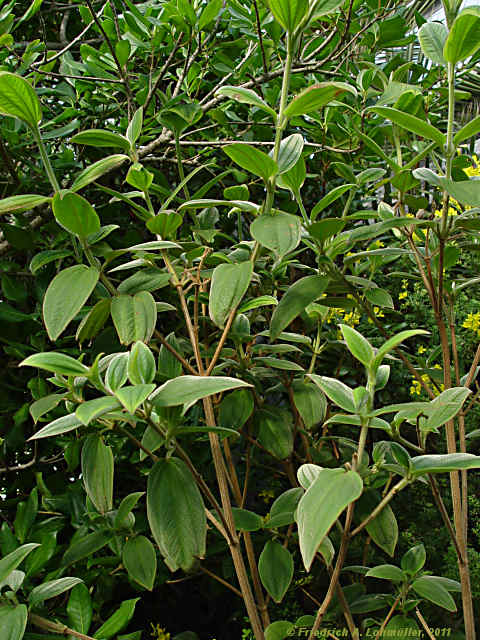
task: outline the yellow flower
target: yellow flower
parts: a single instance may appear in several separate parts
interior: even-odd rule
[[[470,312],[461,326],[465,328],[470,329],[480,337],[480,312],[474,314]]]
[[[471,166],[464,169],[463,169],[467,176],[471,177],[476,176],[480,176],[480,164],[478,159],[475,153],[472,157],[474,164]]]
[[[407,298],[408,294],[408,292],[407,291],[403,291],[399,293],[398,299],[401,300]]]
[[[344,323],[352,327],[360,323],[360,315],[358,312],[352,311],[348,313],[345,313],[344,318]]]
[[[269,490],[263,489],[265,490],[260,491],[258,495],[258,496],[262,498],[265,503],[268,504],[274,497],[274,492],[273,490]]]
[[[443,383],[437,384],[437,387],[431,386],[428,374],[422,374],[421,379],[428,385],[429,383],[432,388],[432,391],[435,396],[437,396],[446,389]],[[419,380],[413,377],[410,389],[410,395],[413,396],[418,395],[419,397],[422,393],[423,388]],[[432,368],[441,370],[442,368],[438,363]]]
[[[417,354],[422,354],[426,352],[428,350],[422,345],[420,345],[417,350]]]
[[[380,318],[384,317],[384,312],[377,306],[376,305],[373,309],[373,311],[376,317]],[[372,318],[368,318],[368,322],[371,324],[373,324],[373,322]]]
[[[159,627],[161,626],[157,623],[155,626],[153,623],[150,623],[152,628],[152,632],[149,634],[156,640],[170,640],[171,636],[171,634],[170,633],[166,631],[166,629]]]

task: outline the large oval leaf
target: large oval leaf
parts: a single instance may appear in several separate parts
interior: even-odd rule
[[[343,93],[349,92],[356,96],[356,90],[350,85],[340,82],[323,82],[309,87],[293,98],[285,110],[285,117],[289,118],[296,116],[314,112],[318,110],[336,98]]]
[[[418,36],[422,51],[425,56],[437,64],[446,65],[446,61],[444,56],[443,51],[448,34],[448,31],[445,25],[437,22],[427,22],[421,26],[418,32]]]
[[[451,28],[444,46],[443,55],[448,62],[455,63],[459,62],[474,54],[480,47],[480,8],[475,6],[466,8],[458,14]]]
[[[168,381],[164,384],[152,395],[151,400],[156,407],[165,407],[185,404],[190,405],[195,402],[208,396],[239,387],[250,387],[251,385],[240,380],[228,377],[204,377],[185,375],[173,379]]]
[[[51,598],[55,597],[69,590],[78,584],[82,582],[82,578],[72,577],[66,577],[45,582],[39,585],[32,590],[29,595],[29,602],[31,607],[34,607],[45,600]]]
[[[157,311],[155,301],[151,293],[146,291],[142,291],[133,296],[127,295],[123,295],[117,296],[112,299],[111,311],[112,319],[118,335],[119,339],[122,344],[128,345],[136,341],[148,342],[153,334],[155,327],[157,316]]]
[[[209,313],[213,323],[218,327],[223,328],[229,315],[238,305],[247,291],[253,272],[253,262],[249,260],[235,264],[222,264],[217,266],[213,272],[210,289],[209,304]]]
[[[55,194],[52,203],[53,212],[58,223],[66,230],[82,238],[86,238],[89,234],[97,232],[100,228],[100,221],[96,212],[90,203],[83,197],[75,193],[67,191],[60,191]]]
[[[2,632],[2,640],[22,640],[26,627],[28,615],[27,605],[21,604],[11,608],[8,607],[9,610],[3,615],[1,617],[0,621]]]
[[[273,215],[261,215],[254,220],[250,227],[251,236],[262,245],[271,250],[280,258],[296,248],[300,242],[301,230],[301,220],[296,216],[282,212],[279,212]]]
[[[293,32],[307,14],[309,5],[308,0],[268,0],[268,5],[277,22],[288,32]]]
[[[86,439],[82,449],[81,464],[83,480],[87,494],[97,510],[103,514],[112,509],[113,501],[114,462],[112,449],[105,444],[101,438],[93,434]]]
[[[122,558],[123,565],[127,571],[130,578],[148,590],[152,591],[155,579],[157,567],[157,559],[154,547],[148,538],[142,535],[128,539],[123,549]]]
[[[292,555],[284,546],[277,542],[269,540],[266,544],[260,556],[258,567],[260,577],[263,585],[276,603],[281,602],[291,582],[293,576],[294,566]]]
[[[199,490],[185,462],[175,457],[157,461],[149,475],[147,489],[147,514],[151,530],[168,567],[174,572],[179,568],[186,570],[191,568],[196,558],[201,558],[205,555],[207,529],[204,503]]]
[[[60,272],[51,282],[46,292],[43,303],[43,316],[49,338],[53,341],[57,339],[75,316],[82,308],[94,289],[99,279],[99,271],[94,267],[87,267],[83,265],[75,265]]]
[[[0,113],[9,116],[19,118],[34,130],[37,130],[39,121],[41,120],[42,112],[38,98],[33,88],[25,79],[10,72],[0,72]]]
[[[224,148],[224,152],[239,166],[262,178],[265,182],[278,171],[277,165],[270,156],[250,145],[243,143],[234,143]]]

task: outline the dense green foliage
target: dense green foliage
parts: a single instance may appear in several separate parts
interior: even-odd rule
[[[414,5],[373,0],[238,0],[56,3],[36,0],[31,4],[0,1],[0,309],[3,373],[0,389],[1,481],[0,572],[0,630],[8,640],[56,638],[139,640],[308,637],[336,629],[350,637],[405,637],[420,632],[474,640],[480,590],[478,375],[480,324],[477,265],[479,245],[480,165],[474,152],[480,117],[466,116],[475,84],[470,73],[480,58],[480,9],[444,0],[445,24],[427,21]]]

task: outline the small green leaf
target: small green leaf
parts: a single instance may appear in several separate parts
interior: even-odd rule
[[[127,155],[121,154],[116,154],[100,159],[89,166],[76,176],[71,188],[72,193],[78,191],[96,180],[103,175],[121,166],[125,161],[129,159]]]
[[[110,396],[101,397],[81,403],[75,413],[76,417],[80,420],[83,425],[87,426],[91,422],[104,414],[119,408],[120,404],[116,399]]]
[[[395,582],[402,582],[405,578],[404,574],[400,568],[394,565],[386,564],[383,565],[379,565],[371,569],[366,573],[366,577],[372,577],[376,578],[383,579]]]
[[[346,385],[339,380],[314,374],[309,374],[308,377],[315,382],[331,401],[341,408],[351,413],[355,413],[356,411],[354,399],[352,390]]]
[[[370,109],[379,115],[390,120],[394,123],[407,130],[420,136],[435,142],[442,148],[446,143],[446,136],[432,125],[421,119],[415,116],[390,107],[371,107]]]
[[[430,333],[428,331],[416,329],[406,330],[399,333],[388,340],[379,348],[375,356],[373,367],[376,368],[380,365],[384,357],[393,350],[405,340],[416,335],[427,335]]]
[[[248,389],[239,389],[224,396],[219,406],[219,415],[218,420],[220,425],[227,428],[241,429],[253,412],[254,408],[254,404],[252,394]]]
[[[22,562],[30,552],[41,545],[34,543],[28,543],[30,544],[25,544],[3,557],[0,561],[0,583],[4,581]]]
[[[265,545],[261,555],[260,553],[258,568],[261,581],[266,590],[271,596],[275,602],[280,603],[285,595],[290,585],[293,576],[294,566],[292,555],[285,547],[278,542],[269,540]]]
[[[433,473],[451,472],[453,471],[480,468],[480,456],[466,453],[453,453],[451,454],[427,455],[418,456],[411,458],[411,471],[414,476],[418,476]]]
[[[270,624],[269,624],[265,631],[265,640],[284,640],[292,635],[292,631],[295,632],[295,627],[294,623],[288,621],[282,620],[278,620]]]
[[[148,291],[142,291],[133,296],[127,295],[116,296],[112,299],[111,310],[112,319],[121,343],[127,345],[140,340],[144,342],[148,342],[153,334],[155,328],[157,316],[157,311],[154,298]]]
[[[466,399],[472,393],[467,387],[454,387],[444,391],[438,396],[430,402],[429,406],[426,412],[428,417],[424,427],[427,430],[434,430],[449,421],[457,415]]]
[[[34,440],[62,434],[73,430],[80,426],[83,426],[81,421],[80,421],[74,413],[64,416],[53,421],[41,429],[28,439],[30,440]]]
[[[72,589],[66,608],[70,627],[79,632],[85,634],[87,634],[89,630],[93,613],[93,607],[91,597],[88,589],[84,583],[80,583]]]
[[[155,359],[150,349],[142,341],[138,341],[132,346],[128,361],[128,378],[133,385],[149,384],[154,380],[156,373],[156,366]]]
[[[277,177],[277,187],[290,190],[294,195],[298,193],[303,185],[306,178],[306,167],[304,158],[301,155],[296,164],[290,169]]]
[[[458,611],[455,602],[449,592],[438,582],[430,579],[432,576],[422,576],[412,583],[412,588],[419,596],[428,600],[449,611],[453,612]]]
[[[292,385],[293,394],[295,406],[301,417],[306,428],[309,429],[322,422],[325,418],[327,406],[325,396],[321,390],[315,385],[311,383],[306,383],[301,380],[295,380]]]
[[[349,183],[342,185],[338,186],[333,189],[320,200],[314,207],[311,213],[311,218],[313,222],[317,218],[318,214],[328,207],[345,193],[358,186],[355,184],[350,184]],[[333,218],[330,220],[336,220],[343,223],[342,229],[346,221],[339,219]]]
[[[273,251],[279,258],[283,258],[286,254],[294,250],[299,245],[301,234],[301,219],[296,216],[282,212],[272,215],[263,214],[257,217],[250,226],[250,232],[253,238],[259,242],[260,244]]]
[[[295,133],[283,139],[280,144],[278,161],[279,175],[283,174],[291,170],[296,165],[300,158],[304,147],[304,140],[302,134]]]
[[[157,559],[154,547],[148,538],[142,535],[128,539],[123,549],[122,556],[122,562],[130,578],[148,590],[153,590],[157,567]]]
[[[55,373],[68,376],[86,376],[90,369],[70,356],[61,353],[53,352],[43,352],[34,354],[28,357],[20,363],[20,366],[31,366]]]
[[[106,621],[95,633],[93,637],[100,640],[108,640],[125,628],[132,618],[134,613],[136,604],[140,598],[137,598],[123,601],[117,611],[109,617]]]
[[[423,544],[419,544],[411,548],[402,556],[401,561],[401,569],[411,575],[415,574],[422,569],[425,563],[426,559],[426,555],[425,548]]]
[[[262,517],[255,513],[251,511],[244,509],[240,508],[232,507],[232,511],[234,519],[235,527],[240,530],[245,531],[257,531],[263,527],[263,521]]]
[[[2,71],[0,74],[0,114],[18,118],[27,124],[32,130],[37,131],[42,115],[42,111],[41,106],[35,91],[29,83],[22,77],[9,72]]]
[[[278,338],[281,333],[299,314],[303,312],[308,305],[318,299],[322,294],[326,288],[328,283],[328,278],[318,275],[311,275],[300,279],[289,287],[276,308],[273,314],[270,327],[270,336],[271,340]]]
[[[125,525],[128,516],[142,496],[145,495],[145,492],[135,492],[124,497],[121,502],[115,517],[115,527],[120,528]]]
[[[86,492],[96,509],[103,514],[112,510],[113,506],[114,459],[112,449],[104,443],[102,438],[95,435],[91,435],[85,441],[82,449],[81,462],[82,476]]]
[[[273,15],[279,24],[289,33],[293,33],[306,16],[308,11],[309,5],[308,0],[268,0],[268,5]]]
[[[284,113],[286,118],[303,115],[317,111],[342,94],[346,92],[356,95],[356,90],[350,85],[340,82],[322,82],[309,87],[293,98],[286,108]]]
[[[132,147],[133,147],[140,136],[143,124],[143,107],[139,107],[135,112],[127,128],[126,137],[129,141]]]
[[[57,274],[50,284],[46,292],[43,303],[43,315],[45,324],[50,340],[55,341],[82,308],[92,293],[98,281],[100,274],[96,268],[83,265],[76,265],[63,270]]]
[[[2,640],[22,640],[26,628],[28,616],[28,611],[26,605],[22,604],[13,607],[6,605],[5,609],[5,613],[3,613],[4,609],[2,607],[2,614],[0,619],[2,630]]]
[[[29,602],[31,607],[34,607],[43,602],[44,600],[55,597],[69,590],[79,583],[83,582],[82,579],[75,577],[66,577],[49,581],[43,583],[32,590],[29,595]]]
[[[98,335],[98,334],[104,326],[110,315],[111,309],[111,298],[103,298],[96,303],[82,320],[79,325],[75,336],[77,341],[81,344],[86,341],[90,341]]]
[[[69,250],[57,249],[59,250],[49,250],[43,251],[35,255],[32,259],[29,266],[30,271],[34,274],[42,267],[47,264],[56,260],[59,260],[72,255],[72,252]]]
[[[26,194],[24,195],[20,195],[8,197],[0,200],[0,214],[11,213],[20,213],[34,208],[50,201],[50,197],[32,194]]]
[[[99,530],[87,535],[79,540],[75,538],[73,542],[67,549],[63,557],[62,566],[66,567],[92,555],[97,551],[101,549],[108,544],[112,536],[112,532],[107,530]]]
[[[100,228],[100,221],[96,212],[89,202],[81,196],[75,193],[63,190],[56,193],[53,199],[52,204],[53,212],[58,223],[66,230],[82,238],[86,238],[89,234],[97,232]]]
[[[217,91],[217,95],[224,96],[232,99],[238,102],[255,106],[270,114],[275,118],[276,117],[276,113],[255,91],[241,87],[228,86],[224,86]]]
[[[209,307],[209,314],[214,324],[220,328],[224,328],[227,319],[232,311],[239,305],[249,286],[253,271],[253,262],[249,260],[244,262],[232,264],[223,264],[219,265],[214,269],[210,286]]]
[[[79,144],[100,147],[116,147],[120,148],[126,152],[130,151],[130,143],[127,138],[119,134],[105,130],[89,129],[91,130],[86,130],[75,135],[70,141]]]
[[[370,343],[357,331],[348,325],[340,324],[340,328],[348,348],[352,355],[366,367],[368,368],[371,364],[374,358],[374,352]]]
[[[267,451],[280,460],[283,460],[290,456],[293,450],[293,436],[291,415],[284,410],[275,410],[265,407],[256,414],[258,427],[258,433],[257,440]]]
[[[261,151],[250,145],[242,143],[234,143],[224,148],[224,152],[237,164],[241,167],[260,177],[266,182],[278,171],[278,167],[271,157]]]
[[[129,413],[134,414],[138,407],[148,398],[155,388],[155,384],[141,384],[139,385],[124,387],[116,390],[115,395],[124,407]]]

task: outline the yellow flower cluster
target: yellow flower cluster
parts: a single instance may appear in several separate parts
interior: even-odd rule
[[[381,318],[384,317],[384,312],[377,306],[376,305],[373,309],[373,311],[375,315],[377,318]],[[367,321],[371,324],[373,324],[373,319],[369,317]]]
[[[420,382],[416,378],[412,378],[412,383],[410,389],[410,396],[421,396],[423,387]],[[432,390],[435,396],[437,396],[446,389],[443,383],[436,385],[439,387],[432,387]],[[421,377],[423,381],[428,385],[430,381],[428,374],[423,374]],[[438,363],[432,368],[441,370],[442,368]],[[419,347],[419,353],[421,347]]]
[[[408,297],[408,280],[406,279],[402,279],[402,290],[399,294],[398,296],[398,300],[400,301]]]
[[[170,640],[171,636],[171,634],[170,633],[166,631],[166,629],[159,627],[161,626],[157,623],[155,626],[153,623],[150,623],[152,628],[152,632],[149,634],[156,640]]]
[[[258,495],[258,497],[262,498],[265,503],[268,504],[274,497],[274,491],[265,489],[261,491],[260,491]]]
[[[470,177],[476,176],[480,176],[480,162],[478,158],[474,153],[472,156],[473,162],[474,160],[474,165],[471,166],[464,169],[465,174]]]
[[[461,326],[465,328],[470,329],[480,337],[480,312],[474,314],[470,312]]]

